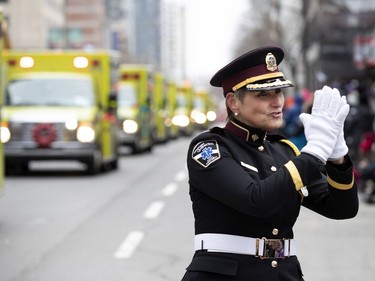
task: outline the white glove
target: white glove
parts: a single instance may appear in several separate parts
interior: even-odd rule
[[[333,161],[339,159],[343,157],[347,154],[349,150],[344,137],[344,124],[342,124],[341,128],[339,131],[338,137],[332,153],[328,160]],[[342,96],[340,102],[340,108],[341,108],[347,105],[349,108],[350,110],[350,105],[348,104],[345,96]]]
[[[304,130],[307,143],[301,150],[301,152],[307,153],[320,159],[325,164],[327,160],[331,155],[335,146],[339,134],[349,110],[349,106],[347,103],[340,108],[341,100],[340,94],[337,89],[332,89],[325,85],[322,90],[315,91],[314,96],[314,100],[311,114],[303,113],[300,115],[300,119],[304,126]]]

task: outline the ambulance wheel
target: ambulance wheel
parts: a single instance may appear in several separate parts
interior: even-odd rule
[[[132,144],[131,151],[131,152],[133,155],[138,154],[142,151],[140,149],[135,143],[133,146]]]
[[[153,147],[153,143],[150,143],[149,146],[148,145],[145,149],[146,152],[152,152]]]
[[[111,166],[112,170],[117,170],[118,168],[118,161],[119,163],[118,155],[116,155],[115,159],[111,162]]]
[[[155,139],[152,135],[152,133],[149,137],[149,141],[148,145],[145,149],[144,151],[149,152],[151,152],[155,143]]]
[[[117,170],[119,166],[119,156],[120,158],[119,149],[119,144],[117,143],[115,147],[116,147],[113,152],[114,154],[114,158],[112,162],[111,161],[111,166],[112,170]]]
[[[112,170],[117,170],[118,168],[118,159],[116,156],[116,158],[110,161],[103,164],[102,166],[102,170],[106,172]]]
[[[6,163],[5,168],[5,174],[8,175],[16,175],[24,173],[29,171],[29,166],[28,162],[25,162],[21,163]]]
[[[139,137],[137,137],[133,144],[131,146],[132,153],[133,155],[138,154],[142,152],[142,147],[140,145],[140,141]]]
[[[101,172],[103,167],[102,158],[102,152],[99,150],[101,149],[96,149],[90,159],[88,160],[86,164],[87,166],[87,174],[93,175],[97,174]]]

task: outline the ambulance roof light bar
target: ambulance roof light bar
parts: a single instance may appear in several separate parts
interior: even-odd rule
[[[88,58],[86,57],[79,56],[81,57],[75,57],[73,61],[74,68],[75,67],[81,69],[88,67],[89,63]]]
[[[24,56],[26,57],[21,57],[20,62],[20,67],[23,68],[32,68],[34,65],[34,59],[32,57]]]

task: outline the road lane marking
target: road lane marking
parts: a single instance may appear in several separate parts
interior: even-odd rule
[[[144,218],[150,219],[158,217],[165,205],[165,203],[161,201],[155,201],[151,203],[144,213]]]
[[[178,189],[178,185],[175,183],[170,183],[168,184],[163,188],[162,193],[164,196],[170,196],[174,194],[177,190]]]
[[[187,171],[183,170],[179,172],[175,175],[175,179],[177,182],[181,182],[185,180],[187,175],[186,176],[186,172]]]
[[[115,252],[114,257],[118,259],[125,259],[130,258],[133,254],[137,247],[143,239],[145,235],[144,232],[140,231],[131,231],[127,236],[119,247],[117,251]]]

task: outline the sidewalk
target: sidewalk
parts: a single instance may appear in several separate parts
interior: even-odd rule
[[[341,221],[331,220],[323,217],[305,208],[302,209],[294,231],[298,247],[298,255],[306,281],[333,281],[374,280],[375,276],[375,245],[374,241],[375,233],[375,204],[369,205],[360,200],[360,209],[358,215],[353,219]]]

